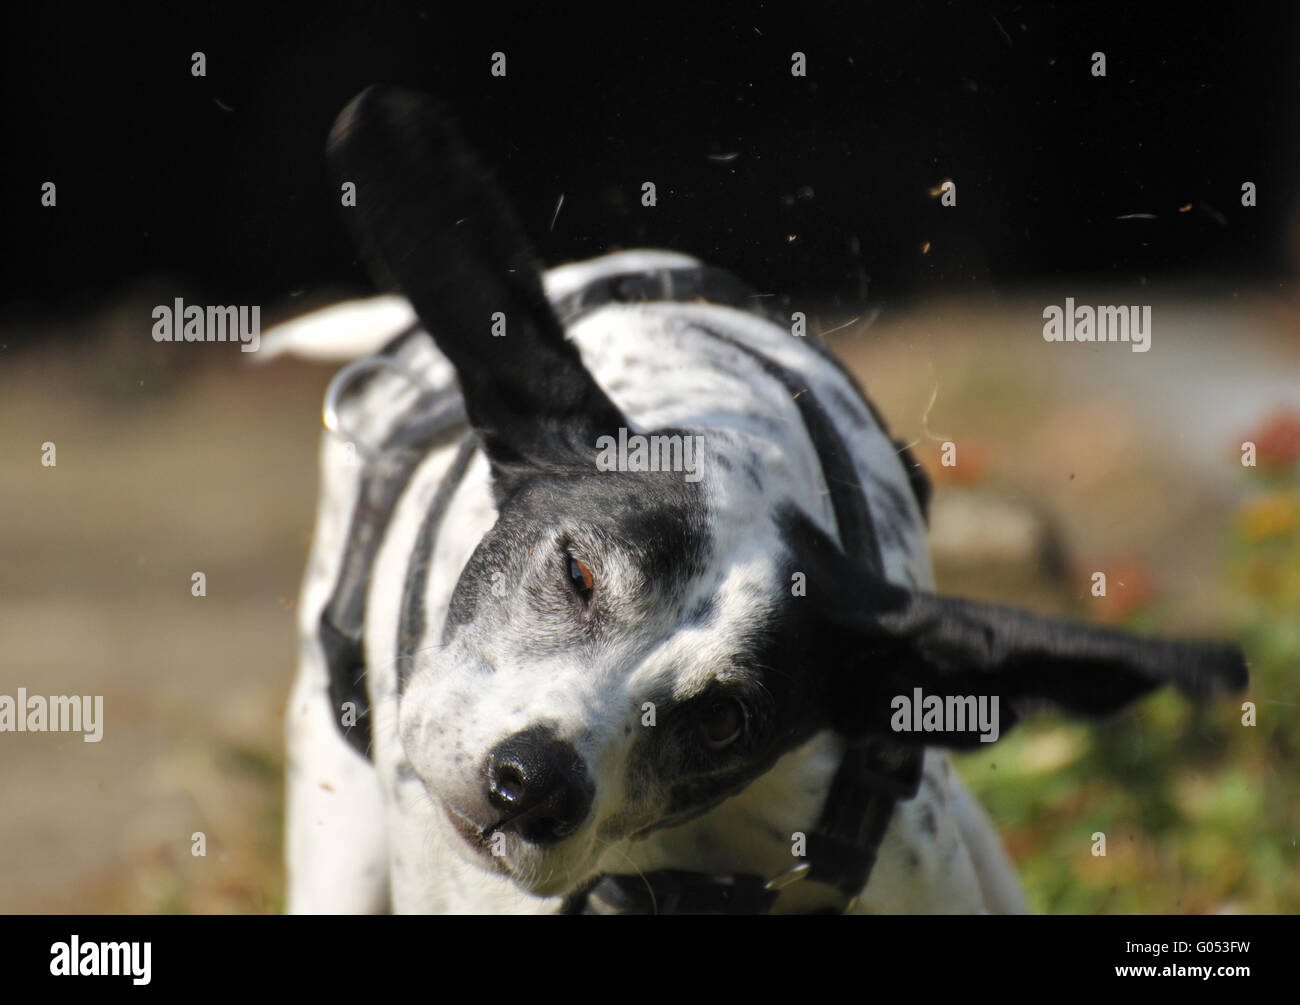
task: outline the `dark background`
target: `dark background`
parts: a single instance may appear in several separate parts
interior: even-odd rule
[[[1068,278],[1279,284],[1296,274],[1296,189],[1300,174],[1300,24],[1295,5],[1154,5],[1138,10],[1081,4],[829,4],[778,17],[766,8],[732,17],[701,4],[682,10],[618,3],[607,8],[480,5],[323,3],[278,9],[221,4],[9,4],[6,10],[3,311],[7,318],[63,318],[96,309],[140,277],[159,276],[218,302],[280,304],[307,291],[367,285],[346,235],[322,153],[332,118],[353,95],[375,80],[420,87],[446,99],[501,177],[548,265],[637,244],[682,249],[734,270],[761,290],[819,294],[832,302],[891,302]],[[949,176],[958,183],[958,207],[943,209],[928,191]],[[488,75],[493,50],[507,52],[508,77]],[[1258,184],[1258,209],[1240,206],[1240,185]],[[40,207],[40,185],[58,184],[57,209]],[[791,77],[790,53],[807,53],[808,77]],[[658,184],[658,207],[639,205],[644,180]],[[207,54],[207,77],[189,74],[193,51]],[[1106,52],[1108,76],[1089,73],[1094,50]]]

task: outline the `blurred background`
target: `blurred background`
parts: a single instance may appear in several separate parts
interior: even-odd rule
[[[1098,727],[1044,718],[958,764],[998,824],[1036,911],[1085,913],[1300,912],[1300,197],[1300,15],[1289,5],[1230,8],[1186,17],[1084,4],[830,4],[785,23],[766,11],[714,20],[616,9],[605,18],[535,9],[469,17],[438,4],[99,8],[13,2],[6,10],[3,270],[0,292],[0,693],[103,694],[106,726],[98,745],[73,734],[0,734],[0,912],[273,912],[282,909],[282,715],[295,660],[294,607],[314,515],[320,401],[332,368],[284,359],[258,366],[231,344],[155,344],[151,308],[172,303],[261,305],[263,327],[372,288],[346,236],[322,147],[336,112],[369,82],[395,81],[443,96],[501,179],[548,265],[641,244],[685,251],[730,269],[828,335],[937,482],[931,537],[941,589],[1145,631],[1233,636],[1245,645],[1254,676],[1248,694],[1202,709],[1164,693]],[[1079,304],[1151,305],[1153,348],[1043,342],[1043,309],[1069,297]],[[1090,595],[1092,572],[1107,573],[1107,597]],[[488,74],[494,51],[506,52],[507,76]],[[657,206],[640,205],[642,182],[656,182]],[[957,466],[940,465],[942,442],[956,443]],[[57,467],[41,466],[42,443],[57,444]],[[207,834],[207,856],[190,855],[193,832]],[[206,573],[207,596],[190,595],[193,572]],[[1107,833],[1107,856],[1091,855],[1093,832]],[[806,54],[807,77],[790,75],[794,51]],[[937,197],[944,180],[956,183],[955,207]],[[57,184],[57,205],[40,205],[44,182]],[[205,53],[206,77],[191,76],[192,53]],[[1246,440],[1256,444],[1257,466],[1241,465]],[[1255,703],[1256,726],[1241,725],[1245,700]]]

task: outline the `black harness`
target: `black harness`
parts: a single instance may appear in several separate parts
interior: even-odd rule
[[[563,914],[760,914],[768,912],[786,887],[808,879],[837,889],[847,910],[866,885],[897,801],[914,797],[920,784],[923,754],[918,750],[871,740],[850,745],[835,776],[818,822],[806,835],[805,856],[793,867],[773,877],[745,873],[718,875],[679,870],[600,876],[565,900]],[[343,731],[349,742],[368,757],[370,738],[363,660],[364,600],[370,569],[390,516],[421,458],[430,450],[464,436],[466,419],[455,389],[438,395],[426,394],[417,399],[412,415],[395,429],[362,471],[360,496],[352,518],[341,575],[320,620],[320,636],[330,671],[331,693],[337,709],[349,700],[359,712],[355,726]],[[854,472],[846,445],[813,396],[796,375],[728,335],[705,328],[709,335],[750,354],[770,375],[786,384],[817,448],[844,550],[880,570],[880,551],[862,487]],[[699,301],[744,310],[779,322],[741,282],[723,270],[704,266],[615,275],[594,281],[555,302],[556,313],[566,325],[584,313],[610,303]],[[923,513],[928,504],[929,482],[904,445],[896,444]],[[450,498],[467,468],[473,440],[462,439],[459,454],[438,492],[438,499]],[[411,329],[389,343],[382,355],[395,355]],[[438,521],[426,518],[421,533],[436,534]],[[808,341],[834,360],[814,335]]]
[[[473,441],[467,430],[467,418],[459,393],[453,388],[437,392],[424,392],[417,398],[409,415],[387,436],[377,451],[364,461],[357,501],[351,517],[345,554],[338,580],[319,621],[318,630],[329,673],[332,706],[340,712],[350,708],[352,715],[335,718],[347,741],[364,756],[370,757],[371,732],[363,641],[366,594],[373,563],[392,513],[419,463],[431,451],[462,438],[462,446],[453,468],[458,480],[465,469]],[[404,338],[415,331],[411,330],[391,342],[380,355],[390,360]],[[347,370],[338,375],[354,394],[369,369],[350,382]]]

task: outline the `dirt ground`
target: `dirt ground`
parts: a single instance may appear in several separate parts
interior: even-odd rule
[[[321,397],[332,370],[289,360],[256,367],[232,345],[158,345],[127,302],[81,338],[20,351],[0,343],[0,691],[104,696],[104,739],[92,745],[75,734],[0,734],[0,912],[274,912],[282,909],[282,715],[295,659],[294,608],[313,518]],[[1109,605],[1091,609],[1099,619],[1123,619],[1126,600],[1155,597],[1160,628],[1223,631],[1235,597],[1222,571],[1225,530],[1245,494],[1238,457],[1241,440],[1280,407],[1300,410],[1300,312],[1264,291],[1154,298],[1153,350],[1141,355],[1122,345],[1057,345],[1042,341],[1042,308],[1061,296],[1025,294],[1012,300],[929,304],[843,327],[832,340],[938,482],[935,536],[941,586],[961,593],[1087,614],[1088,570],[1118,569]],[[1002,771],[1039,785],[1061,747],[1040,742],[963,765],[969,775],[1000,759]],[[1288,692],[1260,697],[1294,722],[1300,705],[1293,676]],[[1078,303],[1117,303],[1105,289],[1073,291]],[[938,460],[943,440],[956,443],[958,465],[944,471]],[[195,571],[206,575],[206,597],[190,594]],[[57,466],[40,464],[45,442],[56,444]],[[1275,867],[1296,881],[1295,853]],[[197,832],[206,835],[206,856],[190,853]],[[1245,898],[1240,909],[1268,910],[1268,901]],[[1174,896],[1147,909],[1176,909]],[[1036,907],[1059,907],[1030,891]],[[851,319],[826,316],[826,330]],[[1187,901],[1188,910],[1224,906]]]

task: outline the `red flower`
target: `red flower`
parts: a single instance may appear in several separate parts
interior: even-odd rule
[[[1255,434],[1244,438],[1255,442],[1257,464],[1264,468],[1286,469],[1292,467],[1300,458],[1300,413],[1286,410],[1280,410],[1273,414]]]

